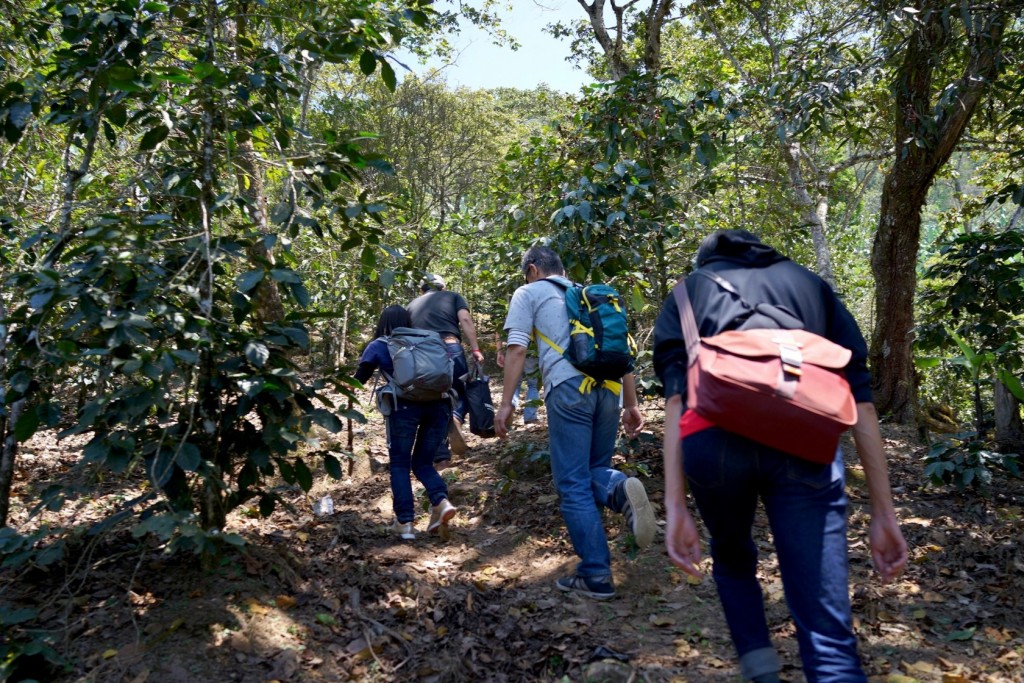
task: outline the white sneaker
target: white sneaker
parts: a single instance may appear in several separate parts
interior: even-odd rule
[[[457,508],[451,504],[446,497],[439,504],[432,507],[430,519],[427,528],[427,532],[431,534],[437,533],[442,526],[446,527],[449,521],[454,517],[457,512]]]
[[[395,519],[390,527],[392,532],[399,536],[402,540],[415,540],[415,535],[412,522],[402,523]]]

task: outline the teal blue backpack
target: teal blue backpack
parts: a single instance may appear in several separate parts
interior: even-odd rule
[[[580,371],[598,381],[607,380],[617,382],[625,375],[633,371],[637,346],[629,333],[624,299],[615,288],[605,284],[582,286],[560,277],[550,277],[546,279],[564,289],[566,307],[570,325],[570,345],[563,350],[537,329],[538,336]]]

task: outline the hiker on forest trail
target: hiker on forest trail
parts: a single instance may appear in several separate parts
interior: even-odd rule
[[[513,395],[517,392],[528,347],[535,334],[552,342],[538,342],[538,357],[542,375],[549,434],[549,447],[552,473],[563,516],[574,549],[580,560],[574,574],[557,580],[556,588],[601,600],[615,597],[610,554],[600,507],[623,513],[639,547],[650,545],[657,525],[643,483],[610,467],[621,417],[618,382],[596,382],[573,366],[551,343],[564,348],[569,344],[570,328],[565,299],[567,282],[560,257],[548,247],[533,246],[523,255],[521,266],[527,284],[518,288],[512,297],[504,327],[507,334],[503,396],[494,424],[499,437],[507,438]],[[628,435],[635,436],[644,424],[639,410],[633,376],[631,372],[621,378],[622,422]]]
[[[441,444],[434,460],[442,469],[450,463],[453,451],[458,456],[465,452],[466,444],[461,431],[469,407],[463,378],[468,372],[468,366],[462,341],[463,332],[470,345],[472,354],[478,363],[483,364],[484,356],[479,347],[474,323],[466,299],[459,294],[446,289],[446,282],[437,274],[427,274],[421,284],[422,294],[409,303],[408,309],[414,327],[438,332],[448,346],[449,353],[454,363],[454,378],[453,387],[457,395],[457,403],[448,424],[447,435]]]
[[[524,364],[522,378],[516,383],[517,389],[513,396],[512,402],[513,408],[517,409],[520,402],[521,384],[526,383],[525,405],[523,411],[523,420],[524,426],[538,422],[538,410],[536,405],[529,404],[540,399],[537,356],[533,349],[528,349]],[[504,344],[501,339],[500,333],[495,332],[495,343],[497,351],[497,365],[503,369],[505,365],[505,357]]]
[[[433,400],[408,400],[393,393],[379,392],[381,412],[385,414],[389,460],[390,483],[395,517],[391,527],[392,531],[404,540],[413,540],[415,536],[414,526],[415,510],[410,474],[414,474],[424,487],[431,505],[431,513],[427,528],[428,533],[438,533],[456,515],[456,508],[449,502],[447,485],[433,465],[434,456],[444,439],[451,413],[451,399],[449,393]],[[378,368],[389,381],[395,371],[388,340],[396,329],[412,327],[408,311],[400,305],[386,307],[381,315],[374,334],[374,338],[363,351],[355,375],[360,382],[365,383]]]
[[[761,589],[756,576],[758,550],[751,534],[758,498],[763,502],[771,528],[787,603],[795,621],[804,674],[809,683],[865,683],[857,652],[848,590],[846,497],[842,453],[832,446],[814,462],[721,428],[687,406],[689,360],[677,300],[671,295],[665,302],[655,328],[654,367],[663,384],[666,398],[664,457],[667,553],[673,563],[689,574],[699,578],[700,536],[686,502],[687,483],[710,536],[713,576],[745,680],[766,683],[779,682],[780,663],[769,637]],[[785,345],[785,330],[807,330],[853,352],[844,372],[855,402],[853,436],[867,482],[871,508],[870,545],[875,568],[885,583],[900,574],[907,560],[907,549],[896,518],[866,362],[867,347],[854,319],[822,278],[784,257],[746,230],[728,230],[712,233],[697,250],[696,270],[677,291],[684,310],[691,309],[700,339],[728,330],[758,328],[778,329]],[[775,314],[780,310],[792,315],[793,325],[786,327],[763,323],[745,325],[739,321],[761,310]],[[799,348],[795,358],[782,360],[797,382],[802,375]],[[750,404],[736,407],[736,416],[750,415]]]

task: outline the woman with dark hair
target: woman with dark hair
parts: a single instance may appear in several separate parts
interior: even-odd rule
[[[385,415],[390,466],[390,480],[395,518],[390,529],[401,538],[408,541],[415,538],[414,526],[415,510],[410,474],[414,474],[426,489],[432,508],[427,533],[436,533],[453,518],[457,510],[449,501],[447,486],[433,465],[433,457],[446,435],[451,412],[451,404],[448,398],[430,401],[411,401],[396,397],[393,408]],[[394,368],[387,342],[393,330],[399,327],[412,327],[408,311],[403,306],[395,305],[384,308],[375,330],[375,337],[363,351],[354,377],[364,384],[378,368],[386,376],[392,375]]]

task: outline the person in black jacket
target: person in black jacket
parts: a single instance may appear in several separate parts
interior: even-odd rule
[[[724,430],[690,410],[686,410],[688,360],[675,298],[667,297],[655,328],[654,367],[663,384],[666,401],[664,456],[665,476],[666,544],[670,560],[687,573],[699,578],[700,544],[695,522],[686,504],[686,487],[690,488],[711,538],[712,572],[745,680],[763,683],[778,682],[779,660],[769,638],[761,590],[756,577],[757,548],[750,534],[758,499],[762,500],[772,529],[787,603],[794,618],[806,678],[809,683],[853,683],[866,681],[857,652],[848,593],[845,484],[842,454],[838,451],[832,464],[815,464]],[[696,258],[698,269],[708,269],[729,281],[749,305],[771,304],[803,322],[803,328],[852,350],[852,358],[845,372],[856,402],[858,419],[852,434],[866,477],[871,506],[870,542],[874,565],[884,582],[900,574],[907,560],[907,549],[896,517],[866,363],[867,346],[852,316],[820,277],[789,260],[744,229],[713,232],[701,245]],[[691,273],[686,282],[701,338],[742,326],[752,311],[710,278]]]

